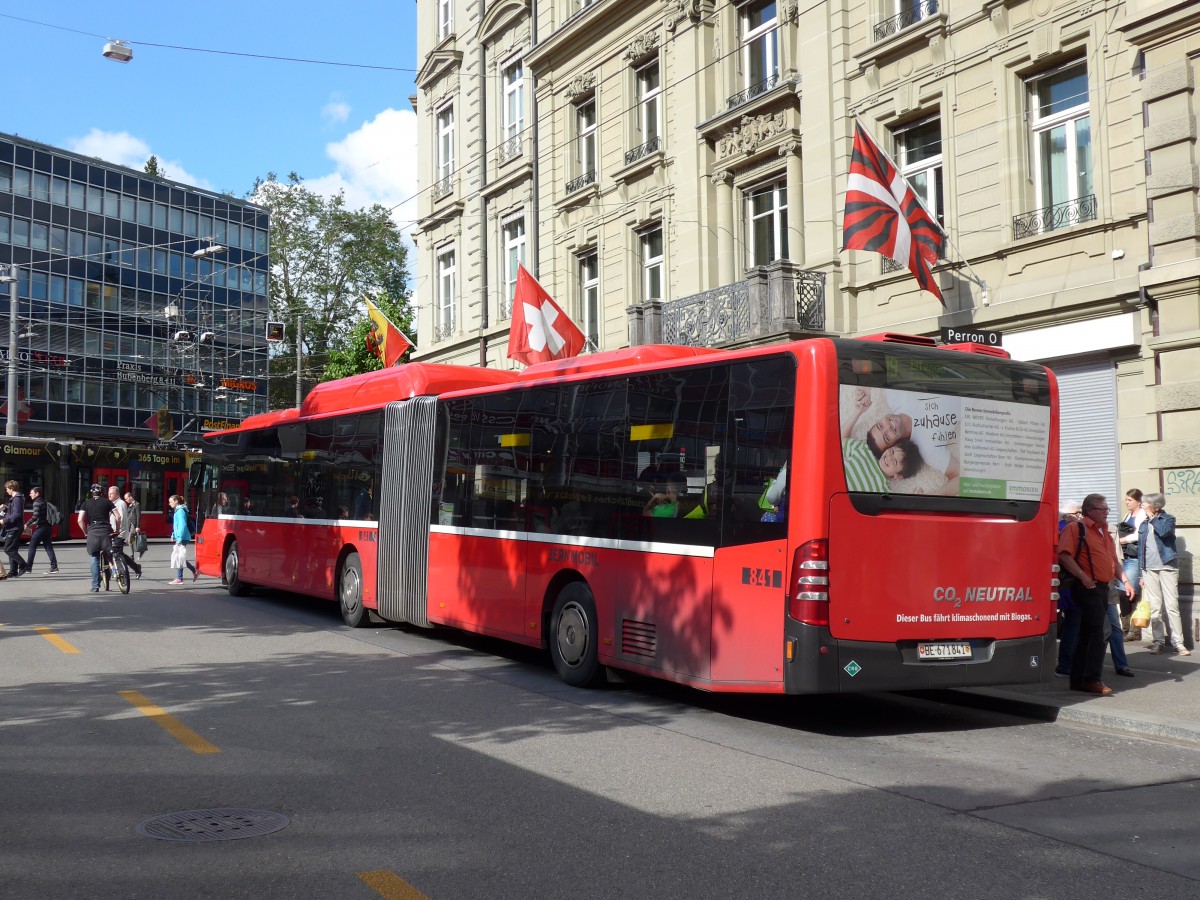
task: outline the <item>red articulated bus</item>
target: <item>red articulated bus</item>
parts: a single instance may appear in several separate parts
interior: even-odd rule
[[[856,340],[822,338],[735,351],[649,345],[505,371],[415,363],[319,385],[298,409],[250,417],[237,429],[206,435],[197,557],[204,574],[221,575],[233,595],[261,585],[336,600],[350,626],[381,620],[461,629],[547,649],[560,676],[573,686],[595,684],[609,666],[714,691],[800,693],[913,689],[1039,681],[1053,657],[1058,440],[1056,384],[1048,370],[972,344],[940,349],[927,339],[886,335]]]

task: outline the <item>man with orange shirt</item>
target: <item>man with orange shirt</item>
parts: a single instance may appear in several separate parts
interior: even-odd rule
[[[1082,518],[1085,528],[1084,539],[1080,542],[1077,528],[1069,526],[1061,532],[1057,548],[1060,567],[1078,579],[1071,591],[1071,599],[1080,609],[1080,629],[1070,675],[1070,689],[1108,696],[1113,692],[1101,679],[1105,651],[1104,624],[1106,619],[1109,583],[1119,576],[1127,596],[1133,598],[1134,587],[1126,575],[1116,551],[1115,539],[1107,528],[1108,506],[1103,495],[1091,494],[1082,501]]]

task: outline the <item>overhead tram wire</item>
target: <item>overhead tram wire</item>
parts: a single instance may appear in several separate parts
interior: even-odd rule
[[[288,57],[232,51],[228,51],[140,41],[130,40],[126,43],[192,52],[203,52],[269,60],[361,68],[390,71],[415,72],[420,70],[407,67],[391,67],[292,57]],[[741,52],[743,48],[738,44],[734,48],[664,87],[663,95],[714,65]],[[106,39],[106,35],[90,32],[3,13],[0,13],[0,17],[45,27],[102,39]],[[691,22],[671,36],[670,40],[675,41],[683,34],[717,18],[723,9],[719,5],[709,14]],[[427,191],[432,191],[433,184],[401,200],[387,209],[391,212],[419,198]],[[949,151],[953,153],[953,139],[997,125],[1004,119],[999,119],[957,135],[953,135],[945,143],[949,145]],[[597,128],[622,118],[635,110],[638,104],[632,105],[597,123]],[[557,144],[548,146],[544,151],[545,156],[560,151],[575,141],[571,138]],[[467,160],[462,168],[478,163],[483,155],[487,153],[496,152],[499,148],[492,148],[486,153]],[[798,18],[823,5],[820,1],[796,13]],[[598,83],[602,85],[610,80],[624,77],[624,70],[613,73]],[[1026,114],[1022,111],[1017,111],[1006,119],[1024,119]],[[521,131],[522,136],[537,126],[531,124]],[[405,220],[410,225],[416,224],[419,219]],[[737,7],[732,0],[722,6]],[[995,229],[981,229],[980,233],[991,231]],[[539,155],[539,162],[544,162],[543,155]],[[385,160],[379,160],[371,166],[380,164]],[[689,211],[697,214],[698,209]],[[1089,64],[1089,72],[1094,69]],[[688,210],[679,210],[681,214]]]
[[[670,91],[710,68],[742,52],[743,48],[739,43],[734,48],[664,86],[662,92],[664,97]],[[1010,115],[954,135],[947,142],[948,150],[952,155],[954,139],[995,127],[1005,121],[1023,121],[1026,117],[1025,110],[1017,110]],[[538,156],[538,163],[542,164],[553,155],[571,146],[575,140],[573,136],[554,144],[547,145]],[[597,122],[597,128],[617,122],[636,110],[640,103],[634,103]],[[433,184],[404,198],[386,209],[392,212],[433,190]],[[671,37],[672,42],[683,34],[717,17],[720,11],[719,7],[710,14],[689,25]],[[499,147],[492,147],[483,153],[467,159],[455,172],[465,170],[477,164],[488,155],[499,151]],[[626,72],[622,69],[614,72],[597,83],[597,88],[612,80],[623,78]],[[523,138],[537,127],[535,123],[530,123],[518,134]],[[797,13],[800,17],[820,7],[823,3],[816,3]],[[463,199],[469,199],[479,195],[479,190],[463,195]],[[602,207],[617,208],[626,204],[597,204]],[[1095,71],[1092,58],[1088,58],[1090,72]],[[699,213],[698,209],[677,211],[684,213]],[[419,219],[405,220],[407,224],[416,225]],[[724,5],[736,7],[735,3],[731,1]],[[980,233],[988,232],[995,229],[981,229]],[[824,176],[816,178],[814,182],[824,180]],[[1107,82],[1115,79],[1102,79]]]
[[[268,60],[361,69],[415,73],[420,70],[415,68],[387,66],[274,55],[167,44],[127,39],[122,39],[123,43],[130,45],[241,57]],[[106,40],[109,36],[8,14],[0,13],[0,17],[54,29]]]

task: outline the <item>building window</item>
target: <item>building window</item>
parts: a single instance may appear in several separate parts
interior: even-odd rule
[[[779,68],[777,3],[773,0],[759,0],[744,6],[741,13],[742,59],[744,77],[743,88],[753,96],[755,91],[760,93],[777,84]]]
[[[660,133],[660,106],[661,92],[660,69],[658,61],[654,61],[641,67],[637,72],[638,96],[638,126],[643,144],[657,143]]]
[[[578,174],[582,176],[590,174],[594,176],[596,164],[596,137],[597,127],[595,98],[580,103],[576,108],[576,141]]]
[[[504,93],[502,109],[503,113],[501,158],[502,162],[519,155],[521,151],[521,134],[524,128],[524,96],[523,64],[518,60],[503,70],[503,89]]]
[[[940,225],[944,225],[942,154],[940,130],[940,117],[934,117],[897,130],[894,134],[897,156],[896,161],[900,172],[929,212],[933,214]]]
[[[455,333],[456,323],[456,273],[455,250],[452,245],[437,251],[437,300],[435,330],[435,340],[444,340]]]
[[[787,185],[785,179],[744,192],[746,203],[746,230],[748,237],[748,267],[755,267],[788,257]]]
[[[453,23],[453,4],[452,0],[438,0],[438,34],[439,40],[444,39],[452,33]]]
[[[1089,98],[1086,63],[1080,62],[1029,82],[1030,116],[1033,148],[1035,192],[1038,206],[1045,207],[1080,201],[1093,193],[1090,154],[1090,129]]]
[[[524,264],[526,257],[526,228],[523,216],[517,216],[506,221],[502,227],[504,271],[504,291],[501,303],[500,317],[505,320],[511,316],[519,267]]]
[[[453,105],[445,107],[437,113],[436,121],[437,129],[437,151],[436,155],[437,179],[434,193],[436,198],[444,195],[450,191],[450,180],[454,170],[454,114]]]
[[[595,349],[599,348],[599,277],[598,254],[595,250],[578,257],[578,307],[581,324],[589,346]]]
[[[596,139],[597,135],[596,102],[594,97],[576,104],[574,109],[575,121],[575,135],[576,173],[574,178],[566,184],[565,192],[569,194],[596,182]]]
[[[642,302],[663,300],[663,236],[661,223],[640,233],[642,280]]]

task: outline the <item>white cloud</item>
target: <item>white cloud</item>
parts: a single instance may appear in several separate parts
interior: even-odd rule
[[[126,132],[108,132],[93,128],[85,137],[68,139],[67,149],[136,170],[142,170],[150,155],[155,155],[146,142]],[[158,160],[160,169],[169,179],[209,190],[214,190],[209,182],[188,172],[179,161],[166,159],[159,155]]]
[[[392,217],[406,235],[410,231],[417,214],[417,120],[414,112],[389,108],[384,110],[339,141],[326,145],[326,153],[336,165],[335,171],[327,175],[305,181],[306,188],[327,196],[343,190],[348,207],[359,208],[378,203],[392,210]]]
[[[335,94],[330,100],[322,109],[321,114],[323,119],[328,123],[338,123],[345,122],[349,117],[351,110],[350,106]]]

